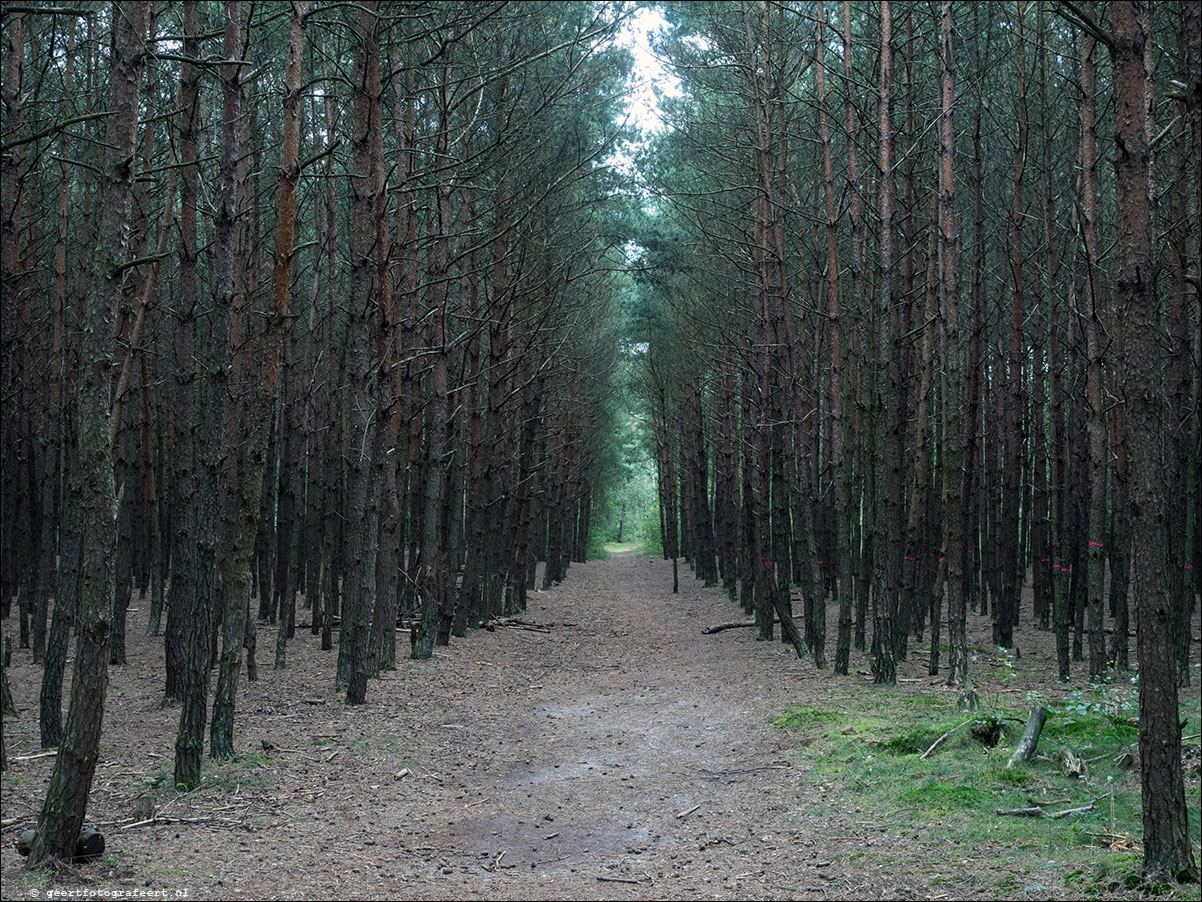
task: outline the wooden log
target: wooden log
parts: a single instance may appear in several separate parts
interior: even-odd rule
[[[1024,733],[1007,764],[1007,768],[1013,768],[1018,764],[1028,762],[1036,750],[1041,734],[1045,724],[1048,712],[1045,706],[1036,706],[1031,710]]]
[[[752,627],[756,626],[755,621],[749,622],[730,622],[713,625],[702,629],[702,634],[706,635],[711,634],[715,634],[725,630],[731,629]]]
[[[87,862],[101,856],[105,849],[105,840],[103,835],[93,827],[85,827],[80,833],[76,843],[72,861],[77,864]],[[18,853],[23,856],[29,856],[36,834],[35,829],[29,829],[22,832],[18,838],[17,845]]]

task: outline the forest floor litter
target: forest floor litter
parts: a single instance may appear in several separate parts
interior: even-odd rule
[[[722,592],[682,576],[680,595],[671,594],[671,564],[626,551],[572,568],[564,584],[532,595],[527,612],[458,639],[427,662],[408,661],[370,684],[366,706],[347,707],[333,685],[335,652],[320,652],[318,638],[299,628],[282,672],[261,661],[259,682],[242,684],[238,702],[235,761],[207,764],[201,787],[181,795],[170,786],[179,708],[162,708],[162,640],[144,638],[146,608],[135,599],[129,627],[129,665],[112,668],[100,759],[86,822],[104,831],[108,847],[101,861],[31,875],[16,851],[16,837],[35,823],[55,759],[38,748],[37,703],[40,675],[27,650],[15,650],[10,676],[19,714],[4,721],[10,765],[2,778],[2,898],[46,898],[51,889],[127,898],[671,899],[965,899],[1188,898],[1179,887],[1148,887],[1133,880],[1140,848],[1128,797],[1116,813],[1116,797],[1138,790],[1137,746],[1119,688],[1074,691],[1056,681],[1054,636],[1024,622],[1017,631],[1019,652],[991,647],[989,620],[970,613],[974,687],[984,711],[1004,713],[998,747],[988,749],[960,728],[920,759],[936,739],[970,715],[956,709],[960,694],[927,674],[928,641],[912,641],[896,687],[871,686],[865,655],[854,651],[848,678],[817,671],[781,642],[758,642],[752,628],[702,633],[741,614]],[[1054,709],[1037,761],[1008,775],[1003,771],[1034,692]],[[1068,742],[1095,767],[1089,779],[1059,773],[1056,750]],[[1185,750],[1187,795],[1196,832],[1199,792],[1197,735]],[[998,817],[1019,808],[1042,809],[1044,816]]]

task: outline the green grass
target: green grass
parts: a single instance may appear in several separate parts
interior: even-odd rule
[[[826,721],[841,721],[845,715],[831,711],[822,711],[805,705],[797,705],[789,708],[780,716],[772,719],[773,725],[788,729],[801,729],[811,726],[815,723]]]
[[[214,789],[231,792],[240,790],[268,790],[274,788],[277,782],[274,773],[276,761],[268,755],[259,753],[247,753],[236,757],[227,762],[219,762],[206,758],[202,763],[201,783],[194,792],[201,792]],[[173,763],[165,762],[156,767],[140,784],[155,794],[167,794],[173,792]]]
[[[877,822],[900,835],[914,832],[915,856],[941,856],[957,845],[989,842],[1007,849],[997,879],[1012,882],[997,889],[1007,896],[1039,896],[1040,888],[1057,881],[1087,896],[1126,891],[1139,877],[1139,856],[1110,850],[1111,843],[1123,837],[1138,845],[1142,837],[1139,771],[1121,769],[1114,759],[1138,747],[1138,729],[1131,716],[1135,690],[1124,686],[1070,693],[1063,699],[1039,700],[1051,710],[1034,759],[1013,769],[1005,766],[1023,730],[1030,705],[1017,700],[987,704],[972,715],[956,711],[956,696],[877,686],[838,700],[838,712],[797,703],[772,718],[773,725],[791,731],[795,756],[809,760],[801,792],[830,813],[855,812],[856,819]],[[1091,762],[1088,779],[1070,779],[1060,772],[1057,753],[1067,747]],[[997,810],[1042,806],[1050,813],[1092,804],[1095,809],[1057,819],[997,815]],[[999,717],[1002,729],[997,748],[987,749],[972,734],[973,721]],[[1187,793],[1192,841],[1199,843],[1199,792],[1196,786]],[[1199,704],[1193,693],[1183,693],[1182,718],[1197,723]],[[925,760],[921,756],[943,735],[948,734]],[[1165,888],[1173,899],[1180,896],[1181,887]],[[1058,862],[1055,872],[1047,872],[1048,861]],[[873,866],[880,853],[867,852]]]
[[[602,544],[601,549],[607,554],[611,554],[629,552],[637,552],[641,549],[642,544],[638,542],[606,542]]]
[[[961,785],[955,783],[932,779],[924,780],[922,785],[905,791],[901,795],[901,800],[910,803],[917,803],[920,807],[941,813],[963,808],[976,808],[989,797],[987,793],[974,787]]]

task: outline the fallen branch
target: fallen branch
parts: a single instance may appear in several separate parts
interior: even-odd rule
[[[700,804],[695,805],[689,809],[679,812],[675,815],[677,819],[682,819],[686,817],[700,808],[702,804],[698,803]]]
[[[1059,811],[1048,815],[1052,819],[1057,819],[1072,814],[1091,812],[1095,810],[1095,803],[1091,801],[1088,805]]]
[[[1049,812],[1040,806],[1011,809],[996,809],[997,815],[1008,815],[1052,819],[1058,819],[1069,815],[1090,812],[1095,810],[1095,801],[1088,804],[1089,805],[1053,812]]]
[[[1006,809],[996,809],[997,815],[1007,815],[1042,818],[1047,816],[1047,812],[1040,806],[1033,807]]]
[[[971,723],[973,719],[969,719],[959,724],[946,732],[942,735],[920,756],[920,760],[926,759],[935,749],[953,733],[963,727]]]
[[[756,626],[755,621],[749,622],[730,622],[718,624],[703,628],[702,635],[715,634],[728,629],[747,628]]]
[[[494,631],[498,627],[541,633],[552,633],[549,627],[536,623],[513,618],[496,618],[492,620],[483,622],[482,627],[490,631]]]
[[[56,756],[58,751],[57,748],[37,753],[21,756],[16,756],[11,759],[13,761],[27,761]]]
[[[596,880],[604,882],[610,882],[641,885],[645,880],[617,877],[613,877],[600,875],[596,875]]]
[[[166,816],[159,814],[146,819],[122,825],[119,829],[126,830],[156,824],[210,824],[215,823],[233,825],[238,824],[239,821],[227,818],[210,817],[184,817]]]

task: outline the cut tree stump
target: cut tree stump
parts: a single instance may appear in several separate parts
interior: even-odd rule
[[[1042,706],[1037,706],[1032,709],[1023,735],[1007,764],[1007,768],[1013,768],[1018,764],[1028,762],[1036,750],[1048,713],[1047,709]]]
[[[1063,774],[1067,777],[1075,779],[1088,779],[1090,775],[1089,763],[1083,758],[1077,755],[1070,748],[1062,748],[1059,753],[1059,764]]]

